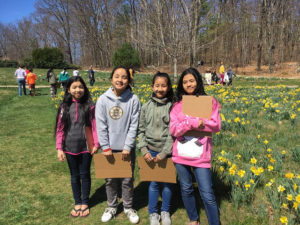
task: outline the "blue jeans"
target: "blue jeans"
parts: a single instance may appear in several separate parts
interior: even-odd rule
[[[192,180],[192,173],[194,173],[197,182],[200,195],[203,201],[208,220],[209,225],[219,225],[219,216],[217,204],[215,198],[212,187],[210,168],[203,168],[193,167],[185,165],[179,164],[175,164],[179,179],[180,183],[182,199],[190,221],[198,221],[199,217],[198,218],[198,213],[196,207],[196,203],[194,194],[194,190]]]
[[[172,194],[172,189],[173,191],[174,184],[170,183],[160,182],[150,182],[150,184],[148,190],[148,194],[149,204],[148,208],[149,214],[156,213],[158,212],[157,205],[160,192],[160,189],[162,189],[162,202],[161,211],[164,211],[169,212],[170,210]],[[151,153],[152,157],[154,157],[159,153],[151,150],[148,151]]]
[[[23,88],[24,95],[26,95],[26,91],[25,84],[26,83],[24,78],[18,78],[18,93],[20,97],[22,94],[22,86]]]
[[[95,79],[94,78],[90,78],[90,86],[94,86],[93,85],[95,81]]]
[[[92,155],[88,153],[85,153],[77,155],[66,154],[66,156],[70,171],[71,175],[71,183],[75,205],[82,205],[80,204],[88,205],[91,186],[90,165],[91,165]]]

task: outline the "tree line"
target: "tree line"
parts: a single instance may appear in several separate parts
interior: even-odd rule
[[[20,61],[30,57],[33,50],[38,48],[53,47],[61,49],[64,54],[65,61],[72,64],[88,65],[92,64],[101,67],[111,67],[113,55],[116,49],[126,42],[130,43],[138,52],[143,66],[159,66],[167,64],[174,66],[174,74],[178,64],[187,64],[196,67],[197,61],[202,60],[208,65],[214,66],[223,61],[232,66],[243,66],[256,62],[258,71],[264,65],[268,65],[271,73],[274,69],[274,65],[289,61],[300,61],[300,5],[299,0],[148,0],[38,0],[34,3],[36,11],[14,24],[5,25],[0,22],[0,58],[5,59],[14,59]]]

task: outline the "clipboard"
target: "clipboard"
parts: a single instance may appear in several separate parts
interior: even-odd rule
[[[173,162],[171,158],[167,158],[162,160],[162,161],[155,163],[156,162],[151,162],[149,163],[145,161],[143,157],[139,156],[141,157],[137,157],[138,165],[139,169],[140,181],[152,181],[159,182],[176,183],[176,169]]]
[[[212,112],[212,96],[198,96],[198,97],[194,95],[183,95],[182,102],[182,112],[187,115],[194,117],[197,117],[205,119],[210,119]],[[212,137],[212,133],[211,132],[207,132],[200,130],[192,130],[187,132],[183,135],[187,136],[191,136],[200,137],[205,136],[210,138]]]
[[[129,156],[126,160],[122,160],[122,154],[120,153],[113,153],[112,157],[107,157],[100,153],[101,154],[94,154],[95,178],[99,179],[110,178],[127,178],[132,177],[131,160]]]

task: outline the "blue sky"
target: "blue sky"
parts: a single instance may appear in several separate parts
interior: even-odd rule
[[[0,22],[6,25],[9,23],[16,23],[18,20],[22,20],[23,17],[28,17],[34,10],[35,12],[34,4],[36,0],[0,0]]]

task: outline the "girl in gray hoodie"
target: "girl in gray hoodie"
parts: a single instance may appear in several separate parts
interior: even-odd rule
[[[112,72],[110,77],[112,85],[104,94],[100,96],[97,102],[95,117],[96,117],[97,131],[100,146],[104,155],[108,157],[115,153],[121,153],[124,159],[131,156],[132,168],[134,163],[135,151],[135,146],[140,109],[140,102],[137,96],[132,93],[130,86],[131,79],[129,71],[123,67],[117,67]],[[133,197],[133,177],[128,178],[106,178],[106,190],[108,207],[103,214],[101,218],[102,222],[107,222],[113,218],[116,213],[118,204],[117,199],[118,188],[121,182],[124,211],[131,223],[138,223],[139,218],[135,210],[132,209]]]

